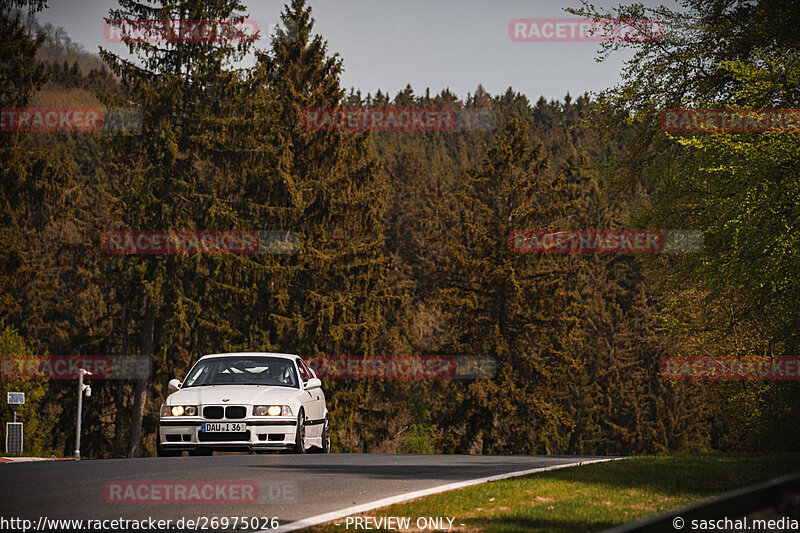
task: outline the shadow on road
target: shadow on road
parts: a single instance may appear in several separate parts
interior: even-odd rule
[[[567,463],[575,463],[579,458],[567,456],[537,457],[536,463],[529,458],[514,458],[513,456],[493,457],[438,455],[398,456],[389,454],[370,456],[376,460],[358,464],[348,461],[337,460],[336,454],[324,456],[316,456],[312,463],[301,460],[278,464],[272,463],[261,465],[239,465],[243,468],[281,469],[282,473],[289,471],[339,476],[366,477],[377,479],[405,479],[412,480],[425,479],[460,480],[487,477],[509,472],[521,471]]]

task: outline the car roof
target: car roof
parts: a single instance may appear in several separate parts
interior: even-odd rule
[[[201,357],[198,361],[208,358],[230,357],[243,356],[253,356],[272,357],[288,359],[293,360],[299,356],[295,354],[276,353],[262,352],[241,352],[237,353],[229,353],[209,354]]]

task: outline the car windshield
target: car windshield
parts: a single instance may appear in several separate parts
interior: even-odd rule
[[[298,382],[294,366],[291,360],[282,358],[270,357],[219,357],[199,361],[192,369],[182,385],[182,388],[213,385],[258,385],[281,386],[298,388]]]

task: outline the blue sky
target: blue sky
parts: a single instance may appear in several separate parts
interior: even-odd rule
[[[508,35],[508,24],[514,18],[570,18],[563,8],[579,6],[579,1],[549,0],[309,0],[316,31],[328,41],[331,52],[338,52],[344,60],[343,87],[374,93],[379,89],[394,95],[410,83],[418,95],[429,87],[434,94],[447,87],[461,97],[474,92],[479,83],[492,94],[502,93],[509,87],[528,96],[533,102],[541,96],[550,99],[559,99],[569,92],[573,96],[589,91],[598,91],[618,83],[624,61],[632,55],[627,51],[618,52],[602,63],[596,62],[598,43],[513,42]],[[88,51],[96,51],[100,45],[117,53],[127,54],[125,45],[106,43],[103,33],[103,17],[117,4],[116,0],[49,0],[49,8],[39,14],[39,21],[64,27],[73,41],[80,43]],[[269,26],[278,22],[285,2],[278,0],[242,0],[248,7],[250,18],[256,19],[264,35]],[[680,8],[675,0],[638,0],[648,6],[665,5],[673,9]],[[619,2],[596,2],[596,6],[616,6]],[[267,49],[268,40],[262,39],[256,46]]]

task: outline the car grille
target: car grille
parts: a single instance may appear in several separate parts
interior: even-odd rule
[[[223,419],[223,407],[219,406],[208,406],[203,409],[203,416],[208,419]]]
[[[246,431],[244,432],[224,432],[220,433],[210,432],[202,432],[198,433],[198,440],[201,442],[216,442],[239,441],[250,441],[250,431]]]
[[[246,408],[242,406],[229,406],[225,408],[226,419],[242,419],[246,417]]]

